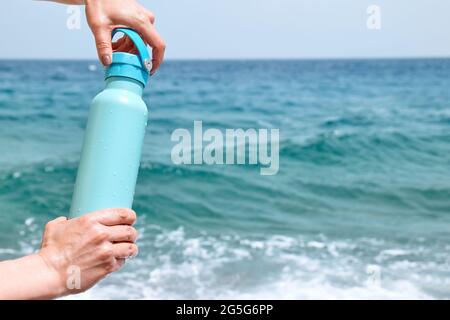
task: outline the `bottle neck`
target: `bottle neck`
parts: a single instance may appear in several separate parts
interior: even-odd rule
[[[105,80],[106,85],[105,89],[118,89],[127,90],[132,92],[140,96],[142,96],[144,87],[141,83],[133,79],[125,77],[115,76],[109,78]]]

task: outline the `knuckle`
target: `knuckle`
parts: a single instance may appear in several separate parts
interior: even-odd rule
[[[122,221],[127,219],[129,215],[128,211],[125,209],[120,209],[118,212],[119,216]]]
[[[148,17],[145,13],[141,12],[139,12],[136,16],[136,20],[139,22],[137,23],[144,24],[148,22]]]
[[[99,225],[94,225],[91,230],[90,233],[91,233],[91,237],[94,241],[99,242],[101,242],[107,239],[107,232]]]
[[[157,43],[155,47],[159,50],[161,51],[165,51],[166,47],[166,46],[165,42],[161,40],[161,41]]]
[[[101,40],[97,40],[96,43],[96,47],[101,50],[104,49],[109,49],[110,47],[110,43],[109,41]]]
[[[94,31],[103,29],[107,27],[108,23],[107,24],[107,19],[101,16],[95,19],[91,19],[88,21],[90,28]]]
[[[129,220],[133,222],[136,220],[136,214],[133,210],[127,209],[119,209],[118,212],[119,216],[122,222],[123,221],[127,221]]]
[[[90,226],[94,223],[94,219],[90,216],[84,216],[80,218],[79,218],[80,223],[84,225],[85,226]]]
[[[47,222],[45,226],[46,227],[50,227],[50,228],[55,224],[55,220],[51,220]]]
[[[48,232],[50,232],[54,229],[56,228],[63,223],[67,221],[67,218],[63,217],[59,217],[57,218],[47,222],[45,225],[44,230]]]
[[[126,230],[126,239],[129,241],[131,241],[133,237],[133,228],[131,227],[127,227]]]
[[[54,225],[54,221],[50,221],[46,223],[45,228],[45,232],[48,232],[52,230]]]
[[[98,251],[99,258],[103,261],[107,261],[113,258],[114,252],[113,254],[113,249],[111,244],[103,244]]]

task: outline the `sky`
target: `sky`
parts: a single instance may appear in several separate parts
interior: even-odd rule
[[[156,27],[167,43],[167,59],[230,59],[301,58],[369,58],[400,57],[435,57],[450,56],[450,0],[148,0],[139,2],[156,14]],[[79,29],[67,29],[67,21],[72,12],[67,6],[44,1],[18,0],[2,0],[0,10],[0,26],[3,32],[0,45],[0,58],[41,59],[96,59],[94,40],[86,23],[83,7]],[[369,16],[367,10],[370,5],[377,5],[380,9],[380,29],[374,30],[367,27]]]

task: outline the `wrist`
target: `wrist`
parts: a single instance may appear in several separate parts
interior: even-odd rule
[[[64,274],[62,270],[58,270],[52,262],[47,256],[46,253],[41,250],[41,251],[31,256],[31,257],[35,259],[38,270],[40,270],[42,279],[48,289],[47,298],[57,298],[68,294],[68,290],[66,284]]]

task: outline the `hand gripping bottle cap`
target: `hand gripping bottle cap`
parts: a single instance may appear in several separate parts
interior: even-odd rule
[[[137,32],[128,28],[115,28],[112,33],[112,37],[119,32],[123,33],[131,39],[136,47],[140,56],[124,52],[114,52],[112,56],[112,64],[106,68],[105,75],[105,80],[111,77],[119,76],[133,79],[140,82],[145,87],[151,67],[151,60],[146,45]]]

